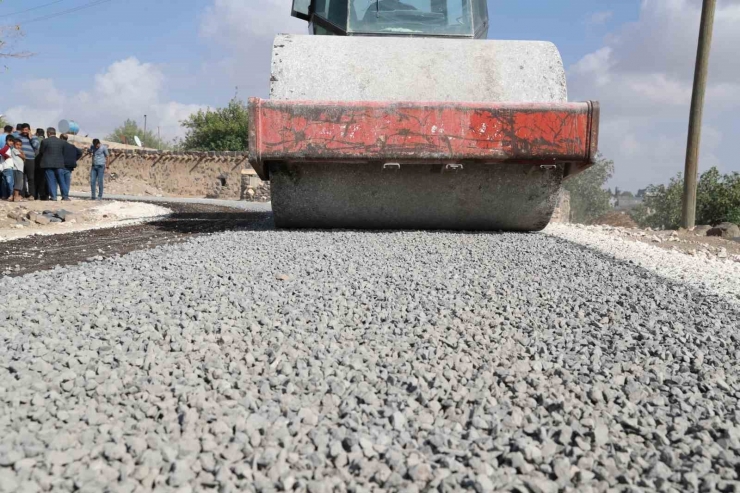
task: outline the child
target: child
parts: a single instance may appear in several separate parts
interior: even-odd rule
[[[13,195],[14,183],[14,175],[15,165],[10,150],[14,145],[13,143],[15,139],[12,135],[7,135],[5,141],[4,147],[0,151],[0,197],[3,200],[7,200]]]
[[[15,202],[24,201],[21,197],[21,193],[24,183],[24,175],[23,171],[25,162],[25,155],[22,149],[22,142],[20,139],[14,138],[13,147],[10,151],[14,164],[14,177],[13,196],[11,200]]]

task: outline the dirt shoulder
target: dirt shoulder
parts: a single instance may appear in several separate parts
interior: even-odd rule
[[[160,205],[134,202],[123,202],[113,201],[97,202],[86,200],[63,201],[44,201],[8,202],[0,202],[0,243],[11,240],[39,235],[46,236],[102,228],[131,225],[169,214],[171,210]]]
[[[587,226],[596,231],[606,233],[637,242],[647,243],[662,249],[678,251],[691,255],[712,258],[723,258],[730,259],[740,262],[740,242],[719,237],[712,237],[706,236],[706,232],[698,233],[687,231],[657,231],[601,225]]]

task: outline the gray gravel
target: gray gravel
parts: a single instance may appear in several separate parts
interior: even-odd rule
[[[104,261],[1,281],[0,290],[0,491],[293,491],[306,492],[433,491],[518,492],[599,491],[739,491],[740,442],[738,308],[721,297],[701,293],[628,264],[548,235],[418,233],[279,232],[267,230],[223,234]]]
[[[545,229],[546,233],[593,249],[618,259],[632,262],[658,275],[676,282],[689,284],[698,289],[721,295],[740,305],[740,257],[731,259],[725,249],[724,258],[714,255],[708,256],[701,251],[691,254],[659,248],[650,244],[632,240],[630,236],[620,236],[624,233],[645,236],[645,232],[599,225],[594,226],[551,224]],[[657,236],[653,235],[654,239],[661,241]]]

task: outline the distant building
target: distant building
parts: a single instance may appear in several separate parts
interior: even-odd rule
[[[622,192],[617,187],[613,196],[613,201],[614,209],[618,211],[629,211],[643,204],[645,194],[645,190],[639,190],[637,196],[627,191]]]

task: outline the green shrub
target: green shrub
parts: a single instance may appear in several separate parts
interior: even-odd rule
[[[701,175],[697,188],[697,201],[696,224],[703,224],[714,225],[724,222],[740,223],[740,173],[736,172],[722,176],[716,168],[712,168]],[[668,185],[648,186],[645,196],[644,205],[633,210],[630,214],[635,221],[641,226],[659,229],[678,229],[682,222],[682,200],[684,189],[684,180],[680,174],[670,180]]]
[[[709,224],[714,225],[724,222],[740,223],[740,173],[734,173],[722,176],[716,168],[712,168],[701,176],[697,190],[697,224]]]
[[[606,182],[612,177],[614,170],[614,162],[599,155],[596,164],[589,169],[565,181],[564,187],[571,195],[571,221],[577,223],[587,223],[603,215],[612,209],[610,202],[611,195],[610,191],[603,188]]]
[[[731,210],[728,214],[727,219],[726,221],[729,222],[740,225],[740,207]]]
[[[648,218],[650,215],[650,211],[644,203],[635,207],[628,212],[630,216],[637,224],[641,226],[646,227],[648,222]]]

